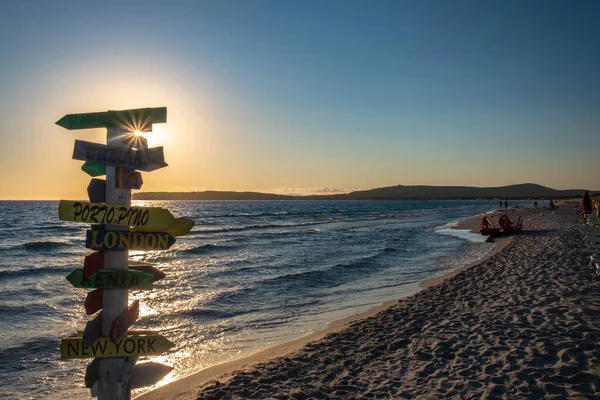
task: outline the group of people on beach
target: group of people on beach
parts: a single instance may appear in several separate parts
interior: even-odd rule
[[[504,202],[504,209],[506,210],[508,206],[508,204],[506,200]],[[499,203],[499,207],[501,210],[503,206],[503,202],[501,200]]]

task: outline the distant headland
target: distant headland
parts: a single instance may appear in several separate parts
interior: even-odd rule
[[[428,186],[424,185],[410,186],[401,185],[364,190],[341,194],[295,196],[254,192],[216,191],[186,192],[142,192],[133,194],[133,199],[138,200],[468,200],[483,199],[487,200],[496,199],[535,199],[550,198],[554,199],[567,198],[578,198],[583,196],[585,189],[558,190],[531,183],[526,183],[499,187],[438,186]],[[599,192],[589,192],[593,195]]]

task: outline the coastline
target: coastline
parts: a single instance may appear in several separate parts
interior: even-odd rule
[[[215,380],[228,380],[237,372],[274,359],[278,357],[282,357],[297,351],[309,344],[323,339],[325,336],[339,332],[347,328],[353,323],[362,321],[375,316],[379,313],[397,305],[419,293],[417,292],[395,300],[388,301],[363,312],[330,322],[324,329],[313,332],[290,341],[259,349],[247,356],[210,367],[197,372],[135,397],[140,400],[179,399],[194,398],[202,389]],[[419,286],[421,290],[438,285],[500,252],[509,244],[511,237],[504,237],[493,240],[499,244],[481,259],[420,282]],[[468,230],[479,235],[480,221],[480,216],[472,216],[460,221],[455,225],[451,226],[451,229]],[[510,209],[508,213],[512,219],[516,219],[520,215],[526,216],[531,214],[531,209],[521,208],[519,209]],[[507,212],[503,210],[496,210],[486,215],[492,219]]]

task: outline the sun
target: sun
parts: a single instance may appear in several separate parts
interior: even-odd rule
[[[137,136],[141,136],[142,134],[142,132],[138,130],[136,130],[132,133]]]

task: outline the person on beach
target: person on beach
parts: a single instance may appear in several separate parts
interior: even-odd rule
[[[508,204],[506,200],[504,202],[504,206],[505,210],[507,210]]]
[[[502,207],[502,201],[500,201],[499,204],[499,209],[503,208]]]
[[[537,201],[534,201],[534,208],[538,209],[537,208],[538,204]]]
[[[581,207],[581,213],[586,217],[590,214],[592,213],[592,206],[591,201],[588,190],[586,190],[583,197]]]

